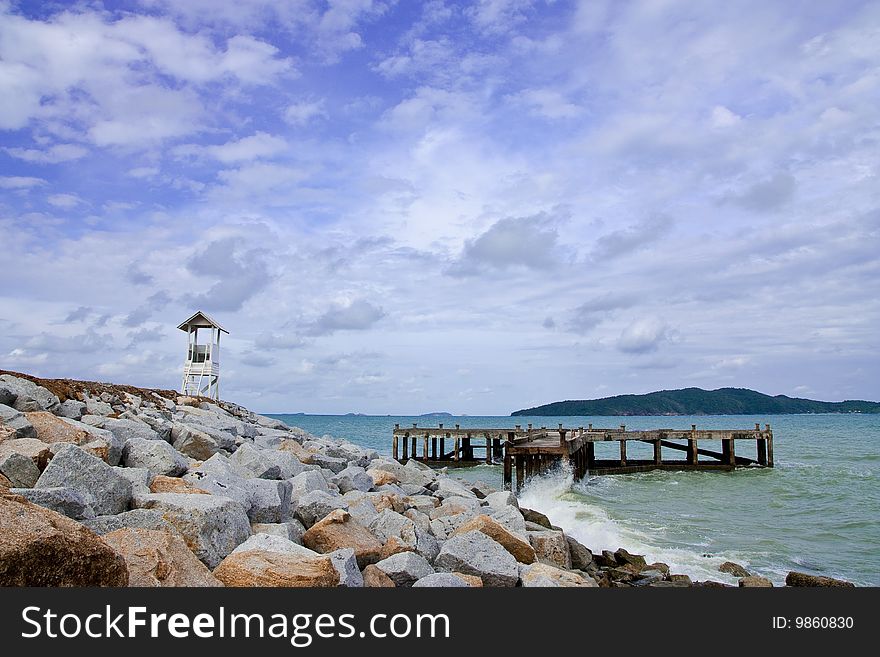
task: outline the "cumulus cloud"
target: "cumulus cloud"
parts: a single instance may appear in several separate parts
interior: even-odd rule
[[[726,196],[724,200],[735,204],[752,211],[759,212],[771,212],[779,209],[791,201],[796,189],[796,182],[793,176],[786,172],[780,172],[771,177],[755,183],[742,192]]]
[[[164,309],[172,300],[170,296],[164,291],[158,291],[147,298],[145,302],[129,313],[123,320],[123,325],[127,327],[136,327],[141,325],[152,317],[155,313]]]
[[[41,178],[25,176],[0,176],[0,188],[14,190],[26,190],[34,187],[38,187],[47,184],[47,181]]]
[[[549,216],[544,213],[527,217],[507,218],[498,221],[475,239],[466,241],[464,248],[460,256],[449,268],[449,273],[454,276],[473,276],[491,270],[504,270],[514,268],[525,268],[535,270],[551,270],[559,264],[558,233]]]
[[[173,153],[179,157],[194,156],[206,156],[225,164],[230,164],[274,156],[285,151],[287,147],[286,141],[282,138],[259,131],[252,135],[218,145],[210,145],[186,144],[174,148]]]
[[[358,299],[348,303],[335,305],[322,314],[313,322],[308,325],[307,329],[308,335],[320,336],[329,335],[337,331],[357,331],[369,329],[387,314],[382,308],[362,299]]]
[[[187,269],[197,276],[213,278],[217,281],[207,290],[188,299],[191,305],[219,311],[237,311],[249,300],[267,286],[271,279],[265,251],[257,248],[249,248],[233,236],[213,241],[200,251],[191,256],[187,262]]]
[[[586,333],[590,331],[606,319],[614,315],[615,311],[632,307],[636,302],[636,297],[631,294],[622,294],[606,293],[583,303],[574,309],[572,318],[569,325],[570,330],[579,333]]]
[[[324,99],[318,100],[307,100],[292,104],[287,107],[284,113],[284,117],[287,122],[296,126],[305,126],[313,120],[317,118],[328,118],[328,113],[326,109]]]
[[[662,344],[670,339],[671,329],[665,321],[658,317],[647,316],[634,319],[621,333],[616,344],[617,348],[624,353],[635,354],[644,354],[656,351]]]
[[[89,152],[87,148],[76,144],[54,144],[44,149],[38,148],[4,148],[5,152],[18,159],[28,162],[44,164],[54,164],[76,160],[82,158]]]
[[[596,240],[591,256],[595,260],[612,259],[621,257],[642,249],[653,246],[656,242],[664,237],[672,230],[674,222],[671,217],[661,214],[654,214],[626,228],[612,231],[604,235]]]

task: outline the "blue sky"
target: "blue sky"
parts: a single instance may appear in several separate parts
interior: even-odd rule
[[[880,239],[880,7],[877,3],[481,0],[471,2],[134,0],[129,2],[0,3],[0,367],[44,375],[102,379],[165,387],[177,387],[186,340],[175,325],[201,307],[231,330],[222,355],[223,395],[262,411],[503,413],[543,402],[690,386],[743,386],[771,393],[827,399],[880,398]]]

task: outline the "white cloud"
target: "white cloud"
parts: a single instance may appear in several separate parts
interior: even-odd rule
[[[55,144],[45,149],[11,148],[4,148],[6,152],[14,157],[28,162],[54,164],[80,159],[88,153],[88,149],[76,144]]]
[[[292,125],[301,126],[306,125],[316,118],[327,118],[328,114],[325,108],[325,103],[323,99],[320,100],[310,100],[292,104],[288,106],[284,113],[285,120]]]
[[[41,178],[25,176],[0,176],[0,188],[16,190],[28,189],[39,186],[46,185],[47,181]]]
[[[210,145],[186,144],[174,148],[173,153],[179,156],[203,155],[214,159],[224,164],[231,164],[263,158],[269,158],[284,152],[288,146],[286,141],[282,138],[259,131],[252,135],[218,145]]]
[[[643,354],[655,351],[670,338],[670,328],[660,317],[645,316],[632,321],[621,333],[617,341],[617,348],[623,352],[633,354]]]
[[[64,193],[57,193],[59,194],[54,194],[47,197],[47,202],[56,207],[64,209],[71,209],[84,203],[83,199],[74,194]]]

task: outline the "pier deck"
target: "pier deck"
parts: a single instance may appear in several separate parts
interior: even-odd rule
[[[697,429],[695,424],[689,429],[626,430],[625,424],[613,429],[587,427],[565,428],[561,424],[555,429],[514,426],[516,428],[447,428],[443,426],[424,428],[414,424],[410,429],[395,425],[392,447],[393,458],[404,461],[413,458],[433,466],[472,466],[480,462],[491,463],[502,460],[504,467],[504,486],[510,489],[515,471],[517,490],[530,477],[546,471],[561,463],[569,465],[577,480],[588,474],[620,474],[654,470],[731,470],[739,466],[773,467],[773,435],[769,424],[756,424],[754,429]],[[627,444],[634,441],[653,446],[652,459],[632,459],[627,457]],[[619,456],[613,459],[596,459],[595,444],[617,441]],[[736,441],[755,441],[757,459],[741,456],[736,453]],[[684,453],[681,459],[663,459],[663,448]],[[707,442],[717,449],[706,449]]]

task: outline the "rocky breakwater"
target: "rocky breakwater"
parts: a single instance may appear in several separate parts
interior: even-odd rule
[[[335,587],[690,586],[687,576],[670,574],[668,567],[622,550],[592,553],[537,511],[519,508],[515,495],[457,479],[411,460],[406,465],[348,442],[312,435],[234,404],[180,396],[172,392],[76,381],[45,380],[6,372],[0,375],[0,546],[0,585],[259,586]]]

